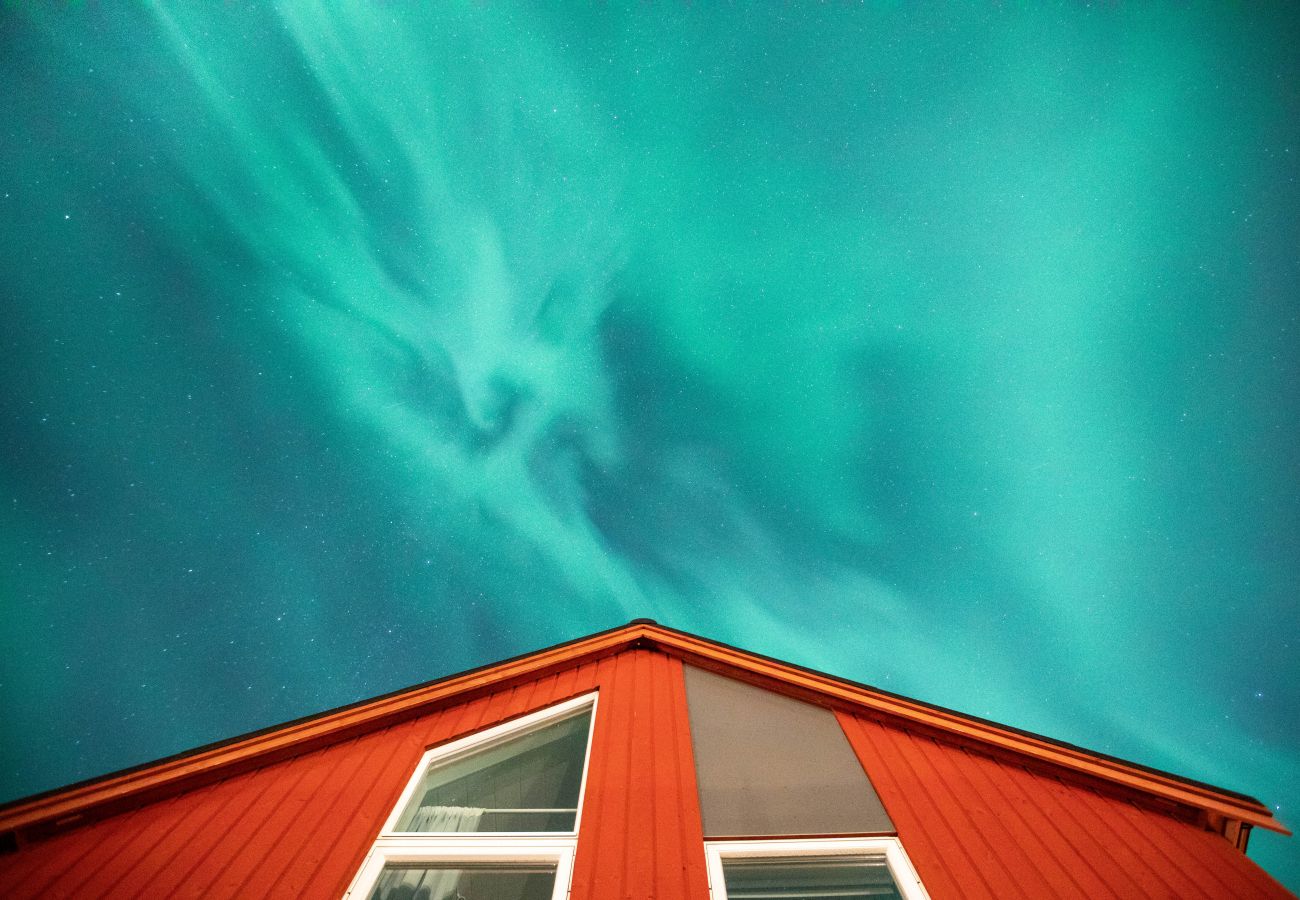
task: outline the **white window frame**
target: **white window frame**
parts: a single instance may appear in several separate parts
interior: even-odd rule
[[[428,750],[420,760],[356,876],[344,895],[344,900],[364,900],[373,890],[386,864],[413,863],[477,864],[488,863],[550,863],[557,867],[553,900],[563,900],[568,896],[588,774],[598,695],[591,692]],[[555,721],[570,717],[585,709],[591,710],[574,826],[570,832],[397,832],[398,823],[432,766],[450,762],[539,729]]]
[[[724,859],[749,858],[786,858],[790,857],[831,858],[839,856],[870,856],[883,857],[891,876],[905,900],[929,900],[928,894],[897,837],[872,837],[868,838],[828,838],[785,840],[754,840],[706,842],[705,849],[711,900],[727,900],[723,868]]]

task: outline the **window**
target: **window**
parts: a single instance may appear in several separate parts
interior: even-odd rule
[[[684,675],[704,838],[722,840],[742,835],[755,839],[817,835],[892,834],[896,830],[849,741],[831,710],[686,664]]]
[[[589,694],[436,748],[424,755],[345,898],[362,900],[561,900],[568,892],[597,697]]]
[[[835,838],[799,840],[758,840],[706,843],[706,855],[712,900],[850,900],[929,900],[927,895],[897,838]]]

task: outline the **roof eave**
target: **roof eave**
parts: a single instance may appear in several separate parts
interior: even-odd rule
[[[1257,800],[1042,737],[865,686],[657,625],[646,637],[657,646],[693,662],[742,668],[761,679],[783,683],[855,707],[959,737],[968,741],[1026,757],[1181,805],[1284,834],[1291,833]]]
[[[49,825],[57,827],[88,816],[91,812],[107,813],[183,787],[195,786],[421,714],[441,706],[516,681],[540,676],[557,669],[619,651],[640,635],[629,633],[637,626],[624,626],[469,671],[183,753],[150,764],[110,774],[0,806],[0,833],[22,834]]]

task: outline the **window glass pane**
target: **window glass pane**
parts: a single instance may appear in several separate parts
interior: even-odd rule
[[[568,832],[574,829],[591,713],[589,708],[579,714],[453,759],[432,765],[400,819],[396,830],[408,832]]]
[[[374,890],[370,895],[370,900],[551,900],[554,891],[555,865],[507,866],[498,864],[477,866],[460,863],[389,866],[384,868]]]
[[[722,860],[728,900],[835,900],[876,900],[886,898],[902,899],[883,856],[841,857],[735,858]]]

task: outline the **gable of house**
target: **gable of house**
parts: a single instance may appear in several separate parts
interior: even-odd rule
[[[817,673],[782,677],[779,663],[724,648],[696,652],[691,635],[635,625],[141,769],[0,809],[0,828],[14,835],[17,848],[0,857],[0,895],[13,898],[63,896],[340,897],[349,889],[385,831],[403,813],[401,801],[430,751],[587,696],[596,695],[570,884],[573,898],[709,898],[707,847],[723,840],[853,834],[896,837],[931,897],[1204,897],[1279,898],[1292,896],[1212,826],[1231,813],[1268,828],[1267,810],[1248,798],[1134,767],[1123,780],[1104,777],[1119,762],[1095,756],[1092,770],[1068,765],[1077,749],[1053,744],[1063,759],[1023,752],[1010,744],[1044,740],[1007,731],[1006,746],[979,737],[991,724],[965,719],[967,730],[939,727],[947,712],[923,706],[911,719],[889,705],[911,703],[882,693],[878,705],[853,700],[862,687],[834,680],[842,694],[817,690]],[[774,698],[761,715],[780,719],[791,744],[806,743],[818,754],[816,766],[836,769],[843,809],[826,809],[826,799],[802,802],[796,776],[781,777],[785,811],[754,776],[734,777],[717,760],[744,754],[746,703],[764,703],[764,691]],[[730,697],[739,725],[706,739],[699,722],[719,696]],[[758,814],[727,807],[762,806]],[[845,760],[862,768],[858,781]]]

